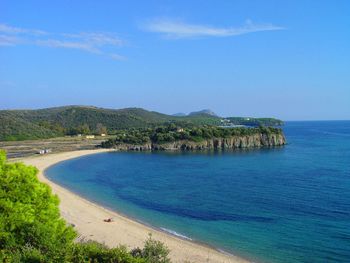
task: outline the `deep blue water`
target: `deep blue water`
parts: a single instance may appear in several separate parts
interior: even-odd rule
[[[350,121],[334,121],[330,122],[287,122],[284,129],[289,145],[280,148],[239,151],[220,153],[211,152],[183,153],[103,153],[66,161],[58,164],[47,170],[47,175],[54,181],[91,200],[157,227],[174,231],[191,239],[204,242],[227,251],[258,262],[350,262]]]

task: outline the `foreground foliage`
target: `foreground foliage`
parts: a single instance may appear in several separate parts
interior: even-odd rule
[[[25,249],[22,252],[28,254],[30,249],[33,248],[32,253],[37,254],[45,254],[49,258],[56,260],[65,257],[65,251],[76,235],[74,230],[70,227],[60,218],[58,206],[58,198],[51,193],[51,189],[46,185],[39,182],[36,176],[38,169],[19,163],[5,163],[5,153],[1,151],[0,164],[0,249],[4,249],[8,252]]]
[[[122,246],[110,249],[103,245],[96,242],[91,242],[73,243],[77,235],[74,229],[65,222],[60,216],[58,207],[59,201],[57,196],[53,195],[50,188],[45,184],[41,183],[36,176],[38,171],[35,167],[27,166],[21,163],[6,163],[6,156],[4,151],[0,151],[0,262],[69,262],[78,263],[82,262],[137,263],[166,263],[170,262],[168,258],[169,250],[160,242],[154,240],[150,237],[145,243],[145,247],[141,249],[138,248],[130,252],[126,248]]]

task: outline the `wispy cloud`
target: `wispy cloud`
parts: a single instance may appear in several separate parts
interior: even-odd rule
[[[75,39],[79,39],[86,42],[90,43],[96,46],[102,46],[106,45],[117,46],[121,46],[125,44],[125,42],[111,33],[105,33],[107,32],[102,33],[96,32],[82,32],[84,33],[76,34],[62,34],[65,36],[69,38]]]
[[[100,54],[103,52],[89,43],[81,42],[77,42],[62,40],[52,39],[48,39],[46,40],[40,40],[36,41],[36,44],[42,46],[50,47],[55,48],[59,48],[76,49],[86,51],[91,53]]]
[[[186,38],[213,37],[223,37],[236,36],[256,32],[266,31],[281,30],[285,28],[278,26],[271,24],[256,24],[249,20],[247,20],[243,26],[237,27],[216,27],[208,25],[191,24],[176,20],[166,19],[155,19],[144,24],[142,27],[146,31],[158,33],[167,38],[177,39]]]
[[[109,57],[114,60],[127,60],[127,58],[118,54],[108,54]]]
[[[4,35],[5,34],[0,34],[0,46],[14,46],[22,42],[21,41],[19,38],[18,38],[14,36]]]
[[[52,33],[36,29],[30,29],[15,27],[4,24],[0,24],[0,46],[32,45],[39,46],[43,46],[53,48],[62,48],[79,50],[95,54],[106,56],[114,60],[125,60],[125,57],[116,54],[106,50],[118,48],[124,46],[126,42],[118,38],[114,33],[106,32],[84,32],[72,34],[70,33]]]
[[[38,35],[44,35],[48,33],[46,32],[41,30],[33,29],[28,29],[16,27],[11,26],[4,24],[0,24],[0,31],[1,33],[12,34],[21,34]]]

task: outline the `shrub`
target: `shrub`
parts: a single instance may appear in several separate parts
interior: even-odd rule
[[[126,247],[121,246],[114,248],[109,248],[104,245],[94,241],[89,241],[82,243],[78,243],[73,246],[71,255],[70,262],[75,263],[92,262],[105,263],[144,263],[148,262],[144,259],[135,257],[127,251]]]
[[[131,254],[135,257],[137,257],[145,259],[145,262],[152,263],[170,263],[170,259],[168,257],[170,250],[161,242],[153,239],[151,235],[151,233],[148,238],[145,242],[144,248],[143,249],[137,248],[131,251]]]

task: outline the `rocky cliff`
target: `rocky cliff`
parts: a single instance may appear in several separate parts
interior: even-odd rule
[[[151,142],[140,145],[128,144],[119,144],[114,147],[119,150],[149,151],[154,150],[167,150],[171,151],[182,150],[207,150],[214,149],[212,150],[229,149],[250,148],[269,147],[282,146],[286,144],[286,140],[283,134],[262,134],[258,134],[243,136],[234,136],[227,138],[215,138],[201,141],[197,142],[186,140],[181,140],[172,142],[162,143],[153,143]]]

